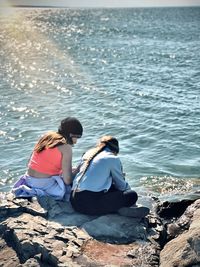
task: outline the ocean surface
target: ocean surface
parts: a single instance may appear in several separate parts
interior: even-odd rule
[[[73,149],[73,165],[77,164],[83,152],[94,145],[101,136],[107,134],[117,137],[120,144],[120,156],[128,182],[140,193],[157,195],[166,198],[180,197],[184,193],[192,194],[200,191],[200,7],[191,8],[152,8],[108,9],[24,8],[0,9],[0,191],[9,191],[14,183],[26,170],[27,163],[35,143],[41,135],[49,130],[57,130],[60,120],[68,116],[77,116],[84,126],[84,135]]]

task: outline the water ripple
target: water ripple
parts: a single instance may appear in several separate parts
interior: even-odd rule
[[[96,143],[97,139],[106,133],[118,137],[120,144],[120,154],[128,179],[132,186],[164,194],[171,194],[176,191],[192,190],[199,186],[200,170],[199,119],[200,115],[199,50],[199,24],[200,8],[132,9],[36,9],[15,9],[9,16],[0,16],[0,119],[0,139],[3,155],[0,159],[0,188],[9,188],[19,175],[23,174],[33,145],[42,133],[48,130],[56,130],[61,118],[72,115],[79,117],[84,126],[84,136],[74,148],[74,162],[76,163],[84,151]]]

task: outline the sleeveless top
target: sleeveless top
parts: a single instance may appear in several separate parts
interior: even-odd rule
[[[32,169],[41,173],[52,175],[57,175],[62,173],[62,154],[57,147],[52,148],[46,149],[39,153],[34,151],[32,155],[28,164],[28,167]]]

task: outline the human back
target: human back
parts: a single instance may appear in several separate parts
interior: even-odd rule
[[[53,175],[58,175],[62,173],[63,180],[67,184],[71,184],[72,174],[72,145],[77,142],[77,138],[81,137],[83,129],[80,123],[76,118],[72,117],[67,117],[66,119],[62,120],[59,127],[57,132],[52,131],[45,134],[39,139],[34,148],[33,153],[29,162],[27,171],[28,175],[38,178],[47,178]]]
[[[32,154],[28,164],[28,169],[27,171],[29,175],[34,177],[41,178],[49,177],[53,175],[57,175],[61,174],[62,170],[62,154],[60,148],[62,146],[66,145],[66,141],[64,137],[56,132],[48,132],[43,136],[41,137],[35,146]]]
[[[70,199],[73,208],[80,213],[91,215],[104,215],[110,213],[128,214],[128,216],[137,217],[143,217],[147,215],[149,211],[149,209],[145,207],[134,208],[128,209],[135,204],[138,198],[137,193],[133,190],[125,179],[121,162],[118,156],[119,150],[119,144],[117,138],[110,136],[103,136],[100,140],[96,147],[88,151],[83,155],[79,172],[74,179]]]
[[[30,159],[28,164],[28,168],[26,174],[22,176],[18,182],[14,186],[14,192],[20,196],[21,195],[31,194],[32,195],[50,195],[60,199],[62,198],[65,192],[65,185],[70,185],[72,181],[72,146],[77,143],[77,139],[82,136],[83,129],[81,124],[79,120],[73,117],[68,117],[61,121],[58,131],[51,131],[44,134],[37,142],[34,147],[33,152]]]
[[[121,164],[119,159],[118,156],[113,154],[110,150],[105,148],[105,149],[101,151],[97,154],[91,159],[86,171],[85,170],[85,166],[83,163],[82,165],[79,172],[75,178],[78,181],[81,177],[81,181],[78,187],[79,187],[80,190],[90,190],[96,192],[98,192],[104,190],[109,190],[110,187],[112,183],[112,170],[113,170],[118,166],[120,171],[121,167]],[[90,155],[94,153],[94,149],[92,149],[85,153],[83,157],[83,161],[87,161],[90,156]],[[74,182],[73,188],[76,186]]]

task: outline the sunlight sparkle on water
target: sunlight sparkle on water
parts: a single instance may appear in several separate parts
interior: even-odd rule
[[[55,76],[60,76],[57,72],[57,66],[53,66],[55,70],[52,74],[52,62],[57,62],[63,66],[63,71],[69,75],[70,75],[75,84],[77,80],[81,80],[84,85],[81,89],[86,90],[90,90],[93,88],[91,80],[85,72],[83,73],[79,66],[70,54],[61,50],[53,39],[50,39],[43,33],[44,29],[38,29],[32,20],[25,18],[24,13],[20,10],[12,7],[7,4],[1,10],[2,15],[7,19],[9,15],[9,22],[3,27],[2,38],[4,41],[4,49],[10,57],[7,58],[8,64],[7,64],[11,79],[10,84],[18,90],[22,90],[26,93],[38,90],[45,93],[45,90],[40,90],[42,81],[38,79],[34,79],[34,82],[30,82],[26,83],[25,81],[30,79],[34,74],[34,77],[41,77],[43,74],[43,82],[47,83],[51,82],[50,73]],[[59,82],[61,83],[52,85],[51,90],[60,88],[61,92],[67,92],[70,90],[64,86],[62,81]],[[12,82],[17,74],[19,80],[18,84]],[[16,40],[10,44],[10,40]],[[4,39],[3,35],[8,36]],[[31,61],[34,57],[35,61]]]
[[[159,177],[157,176],[153,176],[149,177],[143,177],[140,179],[141,183],[147,187],[150,191],[154,191],[162,195],[168,194],[167,195],[181,194],[185,192],[189,192],[192,191],[195,186],[198,187],[200,186],[200,182],[199,179],[193,179],[195,178],[187,179],[183,179],[170,176]]]

